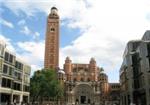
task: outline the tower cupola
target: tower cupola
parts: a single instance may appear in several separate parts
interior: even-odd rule
[[[91,64],[96,64],[96,62],[94,58],[91,58],[90,63]]]
[[[53,15],[57,15],[58,13],[58,9],[56,7],[52,7],[51,10],[51,14]]]

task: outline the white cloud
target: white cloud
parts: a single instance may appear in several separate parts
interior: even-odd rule
[[[41,35],[40,34],[39,32],[34,32],[27,27],[29,26],[23,26],[22,30],[19,31],[25,35],[31,35],[33,39],[39,39],[37,38]]]
[[[21,12],[25,12],[28,16],[33,16],[33,15],[36,11],[34,7],[34,3],[33,3],[29,0],[18,0],[20,1],[16,0],[11,1],[13,0],[2,0],[2,4],[9,8],[9,9],[13,10],[13,12],[19,16],[19,15]],[[32,3],[29,3],[30,2]]]
[[[22,30],[20,31],[26,35],[28,35],[32,34],[31,30],[26,26],[24,26]]]
[[[61,20],[64,22],[62,23],[70,28],[77,28],[83,31],[78,38],[73,41],[71,45],[66,46],[60,50],[60,63],[62,67],[62,65],[66,56],[70,56],[74,62],[84,62],[88,63],[90,58],[91,57],[95,57],[98,65],[104,67],[108,74],[113,71],[119,72],[119,67],[122,61],[122,55],[126,45],[127,41],[134,39],[140,39],[146,30],[150,30],[150,21],[149,17],[150,11],[150,1],[148,0],[111,0],[64,0],[61,3],[60,0],[49,0],[43,1],[41,0],[37,1],[33,0],[30,3],[29,0],[22,0],[19,2],[11,2],[8,0],[2,3],[5,5],[16,13],[19,13],[19,11],[23,11],[25,13],[29,16],[33,16],[37,11],[42,11],[48,14],[50,10],[50,7],[55,6],[58,8]],[[115,78],[111,75],[109,75],[110,78]],[[62,20],[67,20],[66,22]]]
[[[90,4],[90,8],[88,8],[84,5],[78,8],[79,5],[76,5],[77,7],[75,11],[72,8],[76,8],[74,7],[70,8],[74,11],[71,13],[76,14],[69,17],[68,17],[70,20],[66,25],[71,28],[78,28],[83,31],[79,37],[72,42],[72,44],[67,46],[63,48],[61,48],[61,59],[60,64],[64,63],[64,60],[66,56],[70,56],[72,58],[73,62],[84,63],[84,62],[88,63],[90,59],[90,57],[95,57],[98,65],[104,67],[105,70],[108,75],[109,73],[109,78],[111,82],[117,81],[119,78],[119,70],[122,60],[123,51],[124,51],[127,41],[134,39],[140,39],[144,33],[145,31],[150,29],[150,22],[147,17],[146,19],[148,13],[150,13],[150,5],[146,5],[149,1],[144,0],[136,1],[137,0],[129,1],[131,0],[122,1],[118,0],[112,1],[107,0],[103,1],[99,0],[95,0],[91,1],[89,0]],[[113,77],[112,72],[114,75],[114,71],[118,77]],[[73,13],[75,12],[79,13],[77,14]],[[69,11],[64,11],[67,12]]]
[[[97,62],[98,66],[104,66],[104,67],[107,72],[111,70],[115,70],[113,69],[116,68],[116,64],[118,67],[118,63],[120,64],[123,51],[125,47],[125,43],[117,39],[111,37],[103,36],[99,35],[99,36],[96,34],[97,32],[91,29],[89,29],[88,32],[84,33],[72,43],[72,45],[61,48],[61,56],[60,56],[63,63],[66,56],[70,56],[72,58],[73,62],[84,63],[84,62],[89,63],[89,61],[91,57],[95,57],[95,58]],[[101,34],[104,34],[102,31]],[[62,62],[61,63],[62,65]]]
[[[12,23],[1,18],[0,19],[0,24],[4,25],[10,28],[14,28],[14,25]]]
[[[32,76],[34,72],[38,70],[41,70],[43,68],[44,60],[44,50],[45,46],[44,41],[35,42],[31,41],[32,42],[18,42],[17,45],[18,48],[16,49],[20,51],[21,49],[21,53],[17,54],[18,57],[24,61],[31,65],[32,70],[31,73]]]
[[[40,60],[43,60],[43,57],[44,53],[43,55],[44,49],[44,41],[39,41],[41,42],[19,42],[17,43],[18,47],[23,49],[25,52],[25,53],[30,54],[30,53],[36,58]],[[35,60],[34,62],[38,61],[39,60]]]
[[[35,32],[34,35],[34,37],[32,38],[37,39],[40,35],[40,33],[39,32]]]
[[[15,53],[15,49],[11,43],[11,39],[7,38],[3,35],[0,34],[0,42],[5,43],[6,44],[6,48],[10,50],[10,51]]]
[[[25,25],[26,23],[27,22],[23,19],[19,21],[18,20],[18,25]]]
[[[18,25],[19,25],[23,28],[19,31],[22,33],[24,33],[22,34],[29,36],[27,35],[31,35],[33,39],[38,39],[40,35],[40,33],[39,32],[35,32],[30,29],[29,28],[26,24],[26,22],[23,18],[22,20],[18,21]]]

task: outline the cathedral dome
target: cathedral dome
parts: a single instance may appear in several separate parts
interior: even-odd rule
[[[66,74],[65,73],[61,68],[58,72],[58,73],[62,74]]]

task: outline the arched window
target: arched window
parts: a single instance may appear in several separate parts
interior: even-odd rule
[[[75,82],[78,80],[75,78],[72,80]]]
[[[83,77],[82,79],[81,77],[81,81],[84,81]]]
[[[90,79],[90,78],[88,78],[87,80],[89,83]]]
[[[55,28],[50,28],[50,32],[54,32],[55,30]]]

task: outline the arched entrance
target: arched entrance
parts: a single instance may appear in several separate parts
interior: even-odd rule
[[[86,84],[80,84],[76,86],[75,91],[75,104],[78,105],[89,104],[94,102],[92,102],[93,98],[93,92],[94,94],[93,89],[90,85]]]

